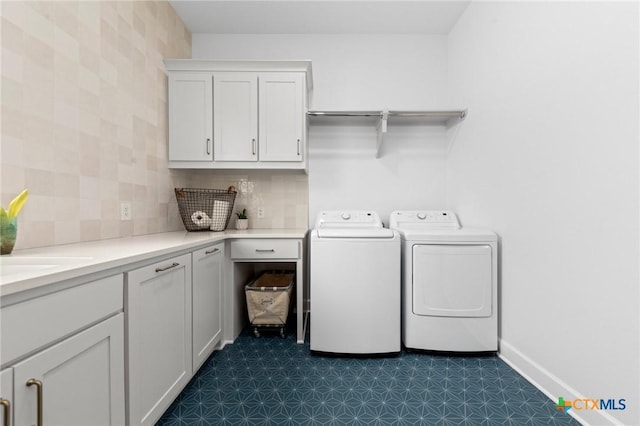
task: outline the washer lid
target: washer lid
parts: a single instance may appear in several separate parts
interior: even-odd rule
[[[382,222],[379,216],[376,212],[370,211],[344,210],[340,211],[323,211],[318,214],[315,228],[319,229],[328,228],[382,228],[383,226]]]
[[[321,228],[316,230],[317,234],[319,238],[378,238],[376,239],[385,238],[392,239],[396,234],[396,232],[390,229],[384,228]]]

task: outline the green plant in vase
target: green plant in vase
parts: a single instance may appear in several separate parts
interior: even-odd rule
[[[240,230],[244,230],[248,229],[248,216],[246,211],[246,207],[240,212],[236,212],[237,217],[236,224],[236,229]]]
[[[28,190],[26,189],[11,201],[7,210],[0,206],[0,255],[10,254],[14,247],[17,235],[17,216],[20,211],[26,202],[28,197]]]

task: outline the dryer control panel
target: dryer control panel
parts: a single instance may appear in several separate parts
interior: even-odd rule
[[[413,228],[448,229],[460,229],[460,224],[455,213],[450,211],[438,210],[414,210],[410,211],[395,211],[391,213],[390,220],[390,227],[395,229],[408,227]]]
[[[368,211],[346,211],[323,211],[319,213],[316,222],[316,228],[324,228],[343,227],[358,228],[362,227],[375,228],[382,228],[383,226],[382,222],[379,216],[376,212]]]

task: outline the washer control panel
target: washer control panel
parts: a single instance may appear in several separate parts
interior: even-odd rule
[[[382,222],[379,216],[376,212],[368,211],[323,211],[319,213],[316,222],[316,228],[347,227],[369,227],[382,228],[383,226]]]
[[[398,228],[409,227],[414,228],[418,227],[446,229],[460,229],[460,224],[456,214],[450,211],[438,210],[420,210],[418,211],[395,211],[391,213],[390,222],[390,228]]]

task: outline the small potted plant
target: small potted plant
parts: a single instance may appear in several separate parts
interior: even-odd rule
[[[248,229],[248,222],[249,222],[247,214],[246,209],[244,209],[240,212],[236,212],[237,217],[236,224],[236,229],[240,230],[244,230]]]

